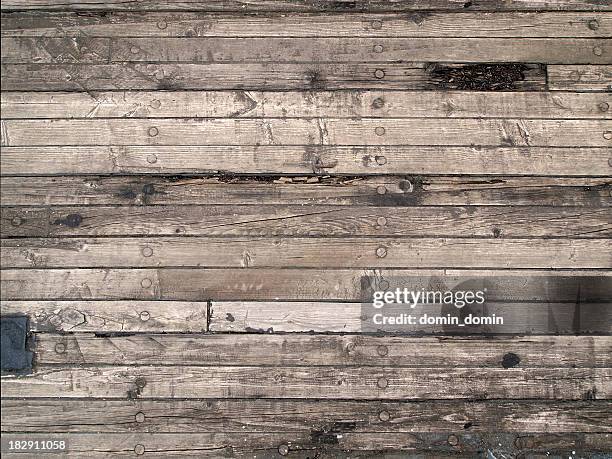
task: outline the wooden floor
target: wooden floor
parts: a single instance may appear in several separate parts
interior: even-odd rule
[[[62,457],[192,457],[398,458],[481,457],[490,458],[611,457],[612,438],[612,4],[605,0],[250,0],[2,0],[2,189],[2,315],[28,317],[33,368],[27,375],[2,372],[2,446],[16,440],[56,440],[68,442]],[[511,319],[502,327],[472,328],[467,335],[439,328],[368,333],[361,303],[366,278],[377,288],[406,276],[493,278],[497,296],[492,310]],[[584,304],[573,288],[585,279],[598,279],[596,304]],[[14,451],[6,456],[32,457],[32,451]]]

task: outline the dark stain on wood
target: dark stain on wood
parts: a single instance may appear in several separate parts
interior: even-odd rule
[[[509,63],[505,64],[476,64],[456,65],[432,64],[428,66],[427,70],[434,83],[440,88],[458,90],[495,91],[503,91],[516,89],[516,83],[520,81],[524,81],[526,77],[525,73],[529,68],[525,64]]]
[[[502,366],[505,368],[513,368],[517,366],[520,362],[520,357],[514,353],[509,352],[511,353],[506,353],[503,357],[502,362]]]
[[[67,215],[64,219],[57,219],[52,223],[55,225],[59,225],[66,226],[70,228],[76,228],[80,226],[83,220],[82,216],[77,213]]]

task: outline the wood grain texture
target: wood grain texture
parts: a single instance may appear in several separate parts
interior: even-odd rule
[[[437,268],[533,268],[612,269],[612,254],[609,250],[609,241],[604,239],[541,239],[437,238],[386,239],[365,238],[286,238],[264,239],[257,238],[173,237],[151,237],[146,239],[126,238],[52,238],[4,239],[1,263],[2,268],[123,267],[221,267],[246,268],[281,267],[316,268]]]
[[[575,207],[501,207],[485,206],[453,207],[427,206],[395,208],[391,207],[303,206],[226,206],[218,205],[198,206],[184,206],[71,207],[2,208],[0,220],[2,237],[116,236],[154,236],[158,235],[209,236],[300,237],[388,236],[403,237],[494,237],[498,238],[537,237],[607,238],[612,237],[612,216],[610,210]]]
[[[395,269],[374,270],[326,269],[190,269],[4,269],[0,281],[4,300],[148,300],[204,301],[209,300],[215,301],[288,300],[319,301],[324,298],[328,301],[358,302],[362,300],[362,277],[368,276],[374,279],[374,284],[382,289],[384,280],[412,276],[435,277],[456,276],[476,278],[480,276],[501,276],[508,279],[489,289],[488,294],[490,299],[520,301],[575,302],[577,283],[584,277],[601,277],[603,285],[611,285],[606,281],[611,275],[610,271],[593,270],[571,271],[532,270],[528,273],[534,281],[525,283],[525,270],[488,270],[419,269],[415,270]],[[547,276],[561,276],[564,282],[556,282],[554,290],[539,278]],[[609,288],[596,291],[594,297],[609,298]]]
[[[95,0],[3,0],[1,10],[8,11],[33,10],[62,11],[66,10],[89,11],[128,11],[132,10],[143,11],[168,10],[179,11],[183,10],[248,12],[252,11],[269,12],[293,12],[312,11],[332,12],[377,11],[398,12],[416,10],[456,10],[463,11],[467,8],[478,10],[502,10],[573,11],[611,11],[612,7],[602,0],[481,0],[471,2],[466,8],[464,0],[421,0],[417,2],[406,0],[398,0],[391,2],[380,0],[335,1],[329,0],[258,0],[254,1],[236,0],[201,0],[168,2],[161,0],[146,0],[135,3],[127,3],[121,0],[106,0],[101,3]]]
[[[286,119],[167,119],[145,120],[134,119],[24,120],[5,120],[1,143],[5,146],[71,145],[223,145],[229,142],[234,145],[376,145],[473,146],[553,146],[562,147],[575,146],[612,147],[612,120],[436,119]]]
[[[207,331],[208,325],[207,313],[209,304],[205,301],[197,302],[148,301],[137,302],[117,301],[52,301],[22,302],[2,301],[0,305],[2,314],[16,314],[28,316],[29,329],[34,332],[64,332],[68,333],[81,332],[191,332],[196,333]]]
[[[350,118],[362,117],[423,118],[496,118],[611,119],[612,96],[606,93],[540,92],[414,91],[355,91],[322,91],[288,92],[259,91],[165,91],[77,92],[72,93],[42,92],[5,92],[1,94],[3,119],[41,118],[159,118],[180,116],[190,118],[290,118],[313,117]]]
[[[159,205],[266,204],[327,205],[397,207],[427,205],[540,206],[559,206],[610,207],[612,183],[609,178],[503,177],[392,176],[370,177],[269,177],[263,180],[256,177],[234,177],[230,176],[206,178],[185,176],[161,177],[6,177],[2,179],[1,201],[3,206],[67,205]]]
[[[81,91],[110,90],[219,90],[223,89],[260,90],[294,90],[399,89],[406,90],[457,89],[451,82],[441,81],[431,76],[436,67],[425,63],[411,62],[393,63],[315,64],[248,63],[238,64],[167,64],[125,63],[89,65],[67,64],[2,64],[1,73],[4,91]],[[546,90],[546,70],[540,64],[526,64],[521,67],[521,78],[513,81],[510,89],[522,91]]]
[[[228,174],[252,174],[275,175],[295,174],[308,175],[378,175],[451,174],[474,175],[607,176],[611,174],[612,154],[609,148],[595,147],[554,148],[548,147],[439,147],[381,146],[280,146],[276,145],[250,146],[153,146],[72,146],[4,147],[0,161],[2,175],[103,175],[190,174],[221,175],[215,180],[227,182],[224,189],[231,189],[240,178],[227,177]],[[285,178],[286,183],[310,183],[327,182],[327,190],[334,184],[333,180],[322,178]],[[371,179],[354,177],[351,182],[335,179],[339,183],[370,183]],[[270,177],[268,186],[277,188],[282,182],[281,177]],[[518,180],[511,177],[501,181],[488,178],[489,186]],[[22,188],[45,179],[28,178],[22,181]],[[134,177],[122,179],[128,184],[142,178]],[[573,181],[559,180],[561,186],[569,186]],[[531,178],[521,181],[526,184],[540,179]],[[428,178],[416,180],[421,182],[442,179]],[[469,183],[465,183],[456,190],[464,190]],[[257,182],[251,179],[250,186],[258,186]],[[206,183],[212,184],[216,178],[212,177]],[[393,177],[383,180],[388,183]]]
[[[506,400],[484,401],[466,401],[456,400],[399,402],[385,401],[297,400],[260,399],[192,400],[84,400],[59,399],[41,400],[32,399],[20,400],[2,399],[2,423],[7,432],[97,432],[102,429],[107,432],[127,433],[144,432],[152,433],[175,432],[179,433],[212,431],[241,433],[254,432],[269,433],[283,430],[293,432],[320,430],[337,431],[348,429],[355,433],[428,432],[481,432],[494,431],[523,433],[527,431],[541,433],[605,432],[609,425],[609,414],[612,402],[603,400],[577,401],[520,401]],[[144,422],[136,422],[135,418],[138,413],[144,414]],[[381,413],[389,413],[389,421],[381,421]]]
[[[608,65],[599,65],[587,66],[575,65],[571,66],[555,65],[547,65],[548,79],[548,83],[551,90],[601,91],[610,91],[612,88],[612,66]]]
[[[556,367],[609,367],[612,362],[612,336],[541,336],[489,339],[484,347],[481,336],[461,337],[377,337],[365,335],[345,336],[321,335],[258,335],[254,334],[234,335],[230,334],[194,335],[139,334],[130,336],[115,336],[101,337],[89,334],[62,335],[38,334],[34,348],[40,365],[56,364],[73,365],[93,364],[102,365],[153,365],[163,362],[168,365],[267,365],[290,366],[354,366],[389,365],[395,367],[423,367],[438,366],[461,367],[501,367],[504,355],[511,352],[519,356],[521,368]]]
[[[21,377],[3,377],[1,381],[3,397],[37,398],[42,397],[122,399],[129,395],[140,398],[250,398],[414,400],[431,399],[526,399],[579,400],[587,397],[605,399],[612,396],[612,369],[608,368],[499,368],[487,369],[487,378],[482,378],[482,368],[400,368],[378,367],[272,367],[264,371],[258,366],[222,366],[214,367],[180,366],[100,366],[81,368],[41,367],[34,374]],[[447,384],[453,384],[453,391],[448,391]]]
[[[82,35],[93,38],[102,37],[286,37],[486,37],[560,38],[577,37],[589,38],[606,37],[612,35],[612,21],[610,12],[506,12],[499,10],[495,12],[469,12],[469,8],[462,11],[445,12],[435,11],[420,11],[405,15],[385,14],[329,14],[295,13],[288,15],[239,15],[218,13],[186,12],[108,12],[98,15],[86,15],[73,12],[47,12],[43,15],[33,12],[5,13],[2,17],[2,37],[70,37]]]
[[[445,63],[536,62],[546,64],[612,64],[612,47],[608,40],[579,38],[525,38],[518,40],[511,38],[311,38],[278,38],[274,37],[258,38],[222,38],[210,37],[205,40],[198,38],[91,38],[5,37],[2,41],[2,58],[4,64],[45,63],[110,63],[133,62],[162,63],[314,63],[323,64],[395,62],[402,60]]]

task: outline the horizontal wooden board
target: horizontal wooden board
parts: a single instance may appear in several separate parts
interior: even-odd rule
[[[123,238],[49,238],[3,239],[2,267],[44,268],[81,267],[220,267],[249,268],[276,267],[323,268],[434,268],[438,267],[459,268],[561,268],[585,269],[612,268],[612,254],[609,250],[609,241],[604,239],[543,239],[433,238],[394,239],[356,238],[281,238],[271,239],[249,238],[178,237]]]
[[[484,379],[482,368],[402,368],[376,367],[270,367],[265,370],[256,366],[226,366],[212,367],[190,366],[93,366],[81,368],[46,367],[39,366],[33,375],[1,377],[2,397],[35,398],[39,397],[88,398],[202,398],[249,398],[421,400],[426,399],[554,399],[558,400],[603,399],[612,397],[612,368],[489,368]],[[450,383],[454,390],[447,390]]]
[[[207,331],[208,325],[208,305],[207,301],[197,302],[150,301],[133,302],[123,301],[54,301],[18,302],[2,301],[0,305],[2,314],[13,315],[27,315],[29,330],[37,332],[107,332],[192,332],[197,333]]]
[[[581,432],[594,433],[607,431],[612,402],[601,400],[577,401],[518,401],[504,400],[467,402],[458,400],[398,402],[382,401],[299,400],[258,399],[246,400],[237,399],[196,401],[190,400],[83,400],[60,399],[38,400],[32,399],[20,400],[2,399],[2,423],[6,432],[96,432],[100,431],[124,433],[143,432],[155,433],[172,432],[257,432],[266,433],[282,431],[350,431],[355,433],[428,432],[503,432],[564,433]],[[143,423],[135,421],[138,412],[144,415]]]
[[[259,300],[348,301],[362,301],[362,278],[369,275],[382,287],[381,281],[406,276],[462,276],[467,277],[490,276],[508,276],[508,280],[500,284],[497,290],[489,288],[488,295],[490,299],[525,301],[576,302],[576,282],[585,276],[609,278],[611,271],[542,271],[506,270],[494,271],[438,269],[434,270],[374,270],[272,269],[261,268],[257,269],[33,269],[3,269],[0,283],[4,300],[86,300],[95,299],[112,300],[131,299],[135,300],[220,301]],[[554,289],[550,289],[536,278],[550,276],[564,276],[564,281]],[[597,296],[604,298],[610,297],[605,289],[598,292]],[[534,278],[533,282],[525,282],[526,273]]]
[[[190,335],[140,334],[129,336],[115,336],[101,337],[89,334],[63,335],[41,333],[36,335],[34,351],[38,365],[56,364],[73,365],[91,364],[120,365],[154,365],[163,362],[168,365],[213,365],[350,366],[390,365],[394,367],[425,367],[438,366],[461,367],[479,366],[484,367],[501,367],[505,355],[512,353],[518,356],[520,368],[545,367],[609,367],[612,363],[612,336],[539,336],[511,338],[453,337],[377,337],[365,335],[349,336],[327,335],[258,335],[252,334],[234,335],[230,334]],[[224,319],[222,310],[214,314],[220,316],[217,325]]]
[[[221,145],[229,143],[233,145],[366,145],[527,146],[591,146],[612,147],[612,120],[547,120],[499,119],[320,119],[272,119],[165,119],[147,120],[133,119],[25,120],[5,120],[2,135],[2,146],[75,145]]]
[[[610,91],[612,88],[612,66],[608,65],[594,65],[590,66],[578,65],[567,66],[557,65],[549,65],[547,68],[549,89],[554,90],[599,91]]]
[[[551,148],[543,147],[482,147],[336,146],[281,146],[275,145],[253,146],[152,146],[70,146],[4,147],[0,159],[1,175],[23,175],[168,174],[219,174],[221,181],[241,182],[239,178],[223,177],[228,174],[298,174],[399,175],[428,174],[578,176],[607,176],[612,174],[612,149],[598,147]],[[332,188],[335,181],[323,178],[288,178],[289,183],[316,183],[320,181],[327,183],[326,189]],[[274,195],[279,195],[280,177],[269,177],[266,188],[275,188]],[[369,179],[352,177],[353,181],[343,181],[364,187],[368,183],[374,183]],[[27,178],[19,181],[23,188],[44,179]],[[440,178],[421,179],[421,189]],[[558,182],[567,192],[573,182],[563,180]],[[464,190],[478,180],[471,179],[456,190]],[[489,179],[489,188],[507,182]],[[124,178],[126,184],[142,178]],[[262,187],[252,178],[249,186]],[[381,184],[387,184],[395,178],[385,178]],[[215,177],[204,182],[213,185]],[[539,179],[522,180],[525,184]],[[533,190],[535,185],[531,183],[527,188]],[[225,189],[235,186],[225,183]],[[534,204],[539,201],[533,197]]]
[[[559,207],[443,207],[439,206],[401,207],[295,206],[274,205],[244,206],[209,205],[205,206],[182,205],[178,206],[64,207],[2,208],[0,222],[3,237],[102,236],[145,236],[166,235],[199,236],[314,237],[371,236],[387,237],[441,236],[513,238],[526,237],[612,238],[612,213],[606,208]]]
[[[232,64],[156,64],[134,63],[87,65],[71,64],[2,64],[1,71],[4,91],[82,91],[105,90],[173,90],[194,89],[198,90],[245,89],[260,90],[264,86],[267,90],[378,89],[426,90],[437,89],[461,89],[461,85],[436,72],[439,67],[423,63],[400,62],[392,64],[382,63],[327,64],[288,64],[254,63]],[[492,87],[491,90],[546,90],[546,69],[538,64],[517,65],[513,70],[514,76],[499,88]],[[506,67],[499,69],[505,75]]]
[[[360,303],[326,303],[236,302],[214,302],[211,309],[210,330],[214,332],[248,332],[265,333],[284,332],[391,333],[434,334],[439,333],[458,334],[475,333],[498,334],[567,334],[588,333],[611,334],[612,330],[610,309],[612,302],[594,304],[556,303],[547,302],[543,303],[501,303],[487,301],[486,307],[468,308],[459,312],[440,305],[419,306],[414,309],[374,310],[371,306],[365,307]],[[489,325],[450,325],[446,324],[424,325],[378,325],[373,323],[373,314],[382,312],[386,317],[407,313],[416,318],[427,316],[445,318],[449,314],[462,319],[468,315],[501,318],[504,323]]]
[[[359,0],[355,1],[343,0],[338,1],[324,0],[319,1],[307,0],[276,0],[272,2],[268,0],[212,0],[176,1],[169,3],[163,0],[142,0],[135,4],[119,0],[106,0],[102,3],[95,0],[3,0],[2,11],[38,10],[115,11],[153,11],[157,10],[168,11],[216,11],[249,12],[253,11],[272,12],[299,12],[308,11],[337,12],[378,11],[398,12],[414,10],[456,10],[463,11],[468,8],[475,10],[519,10],[555,11],[559,10],[610,11],[612,7],[602,0],[492,0],[471,2],[466,6],[465,0],[423,0],[416,2],[409,0],[398,0],[391,2],[384,0]]]
[[[269,92],[265,91],[161,91],[81,92],[68,93],[46,92],[5,92],[1,94],[3,119],[36,118],[158,118],[182,116],[192,118],[278,118],[325,117],[339,118],[380,117],[409,118],[413,117],[486,118],[528,118],[578,119],[583,118],[612,119],[612,96],[606,93],[532,92],[406,91],[354,91]]]
[[[29,12],[3,14],[1,36],[6,37],[71,37],[75,36],[100,37],[341,37],[538,37],[580,37],[589,38],[612,36],[612,20],[609,13],[599,12],[498,12],[469,12],[469,9],[453,12],[422,11],[404,15],[366,14],[313,14],[295,13],[290,15],[240,16],[219,13],[171,12],[128,13],[108,12],[103,15],[84,15],[72,12],[38,14]]]
[[[580,38],[523,38],[519,40],[512,38],[349,38],[278,38],[274,37],[258,38],[222,38],[210,37],[205,40],[198,38],[93,38],[80,36],[71,38],[25,37],[5,37],[2,41],[2,58],[4,64],[49,63],[103,63],[126,62],[169,63],[331,63],[336,64],[343,63],[415,61],[456,63],[493,62],[534,62],[546,64],[612,64],[612,47],[608,40]]]
[[[161,177],[8,177],[2,178],[1,201],[3,206],[66,205],[120,205],[258,204],[336,205],[394,207],[428,205],[538,206],[565,206],[610,207],[612,203],[612,183],[609,178],[487,177],[478,176],[468,177],[421,176],[409,177],[236,177],[230,176],[205,178],[187,176]],[[43,172],[41,163],[39,173]]]
[[[74,457],[95,457],[151,455],[159,455],[165,458],[197,457],[212,458],[222,457],[271,459],[281,456],[304,459],[315,457],[338,459],[348,457],[362,459],[380,456],[390,459],[401,459],[414,456],[421,459],[454,458],[466,459],[475,457],[485,447],[490,454],[518,455],[528,453],[530,458],[545,458],[551,455],[578,455],[582,457],[596,457],[597,451],[606,451],[610,446],[612,434],[570,434],[562,435],[525,433],[513,434],[494,432],[488,434],[442,433],[353,433],[350,424],[340,423],[329,431],[314,429],[310,432],[288,432],[283,430],[269,433],[179,433],[131,433],[127,434],[107,433],[80,433],[35,435],[10,433],[5,435],[7,441],[25,440],[50,441],[65,440],[66,452],[61,456]],[[6,457],[23,457],[22,453],[8,453]],[[48,458],[56,457],[58,453],[36,455]]]

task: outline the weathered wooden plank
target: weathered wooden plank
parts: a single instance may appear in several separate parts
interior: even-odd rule
[[[486,370],[487,378],[482,378],[482,368],[404,368],[374,367],[266,367],[265,371],[256,366],[92,366],[84,368],[55,367],[39,367],[34,374],[19,377],[3,376],[1,382],[3,396],[25,398],[50,397],[77,398],[124,398],[128,396],[144,398],[265,398],[324,399],[396,399],[409,400],[432,399],[553,399],[557,400],[604,399],[612,397],[612,368],[491,368]],[[454,390],[447,390],[450,383]]]
[[[36,335],[34,350],[38,365],[56,364],[73,365],[89,364],[122,365],[154,365],[160,362],[170,365],[256,365],[301,366],[385,365],[412,367],[444,366],[457,367],[501,367],[507,353],[518,355],[520,368],[545,367],[609,367],[612,362],[612,336],[540,336],[509,338],[455,337],[377,337],[365,335],[349,336],[327,335],[263,335],[251,334],[237,335],[219,334],[205,335],[182,335],[146,334],[101,337],[89,334],[63,335],[41,333]]]
[[[523,270],[480,271],[476,270],[392,270],[363,270],[271,269],[261,268],[256,270],[230,269],[4,269],[0,281],[3,300],[88,300],[93,299],[112,300],[131,299],[135,300],[220,301],[278,300],[329,301],[362,301],[362,279],[365,275],[373,278],[382,290],[384,280],[412,276],[434,277],[455,276],[476,278],[480,276],[503,276],[509,278],[499,284],[497,288],[489,287],[487,294],[489,299],[523,301],[575,302],[577,286],[585,276],[602,277],[601,288],[593,293],[594,298],[609,298],[609,283],[610,271],[544,271],[532,270],[527,273]],[[550,288],[548,283],[540,279],[547,276],[562,276],[563,282],[554,282],[555,288]]]
[[[343,37],[513,37],[554,38],[580,37],[589,38],[612,36],[612,19],[608,12],[506,12],[502,11],[473,13],[465,10],[453,12],[424,11],[406,15],[362,14],[314,14],[296,13],[289,15],[237,15],[219,13],[169,12],[130,13],[110,12],[98,15],[85,15],[72,12],[47,12],[43,15],[31,12],[5,13],[2,17],[2,37],[68,37],[77,36],[98,37]]]
[[[486,118],[551,118],[555,119],[612,118],[612,96],[606,93],[540,92],[503,92],[433,91],[425,92],[403,91],[355,91],[266,92],[258,91],[131,91],[90,93],[84,92],[61,93],[53,92],[5,92],[1,94],[3,119],[37,118],[158,118],[182,116],[192,118],[249,118],[253,117],[274,118],[327,117],[337,118],[380,117],[409,118],[413,117]]]
[[[259,238],[171,237],[151,237],[146,239],[128,238],[50,238],[4,239],[1,263],[2,268],[17,267],[27,268],[114,267],[223,267],[246,268],[281,267],[320,268],[440,268],[562,268],[585,269],[612,268],[612,254],[609,250],[609,239],[522,239],[442,238],[381,239],[369,238],[293,238],[263,239]]]
[[[494,62],[536,62],[546,64],[611,64],[612,47],[608,40],[581,38],[523,38],[519,40],[512,38],[352,38],[278,38],[274,37],[258,38],[222,38],[210,37],[205,40],[198,38],[93,38],[5,37],[2,41],[2,60],[6,64],[45,63],[100,63],[123,62],[174,63],[325,63],[396,62],[402,60],[455,63]]]
[[[367,89],[371,88],[412,90],[429,89],[527,90],[546,90],[546,70],[538,64],[487,66],[484,72],[499,74],[503,83],[498,86],[490,82],[482,72],[480,67],[469,73],[469,81],[456,82],[446,73],[440,71],[440,66],[432,66],[426,63],[400,62],[394,64],[382,63],[329,64],[287,64],[259,63],[227,64],[155,64],[133,63],[89,65],[67,64],[2,64],[1,71],[4,91],[65,91],[128,90],[231,89],[276,90]],[[472,87],[474,80],[480,83]]]
[[[548,83],[551,90],[603,91],[610,91],[612,88],[612,66],[608,65],[595,65],[591,66],[579,65],[568,66],[558,65],[547,65],[548,79]]]
[[[0,159],[1,175],[184,174],[221,174],[220,181],[228,181],[224,174],[283,174],[322,175],[331,174],[366,175],[461,174],[565,176],[606,176],[611,174],[612,154],[610,149],[597,147],[552,148],[542,147],[439,147],[377,146],[282,146],[274,145],[252,146],[151,146],[71,146],[3,147]],[[326,190],[335,183],[328,178],[287,178],[291,183],[327,180]],[[526,179],[506,178],[502,181],[489,179],[489,184],[530,180],[529,190],[534,188],[534,178]],[[271,177],[267,186],[277,188],[282,183],[279,177]],[[348,183],[358,183],[363,187],[372,180],[363,177]],[[20,185],[25,188],[27,183],[46,180],[29,178]],[[475,178],[458,189],[463,190],[470,184],[477,183]],[[421,187],[427,187],[434,178],[427,178]],[[211,186],[217,180],[213,177],[205,182]],[[231,183],[240,182],[240,178],[231,178]],[[125,183],[142,178],[124,179]],[[567,188],[567,180],[558,182]],[[225,189],[236,185],[224,183]],[[385,184],[394,179],[386,177]],[[258,186],[252,180],[249,186]],[[63,178],[54,181],[68,180],[75,180]],[[276,188],[274,195],[280,194]]]
[[[127,119],[29,120],[5,120],[2,132],[2,146],[75,145],[223,145],[230,139],[233,145],[364,145],[521,146],[595,146],[612,147],[612,120],[548,120],[496,119],[306,119],[165,119],[145,120]]]
[[[2,424],[6,432],[97,432],[102,430],[106,432],[131,433],[140,431],[152,433],[173,432],[276,432],[284,430],[294,432],[318,430],[336,431],[348,429],[356,433],[375,432],[429,432],[433,433],[462,431],[475,432],[564,433],[581,432],[594,433],[606,431],[609,425],[609,414],[612,402],[603,400],[575,401],[462,401],[456,400],[397,402],[382,401],[294,400],[237,399],[197,401],[187,400],[80,400],[61,399],[39,400],[32,399],[20,400],[2,399]]]
[[[340,236],[387,236],[406,237],[420,236],[439,237],[547,237],[612,238],[612,214],[606,208],[558,207],[443,207],[439,206],[401,207],[296,206],[259,205],[234,206],[212,205],[203,206],[183,205],[171,206],[72,207],[1,208],[0,227],[3,237],[102,236],[151,236],[160,235],[205,236],[281,236],[285,237]]]
[[[272,12],[297,12],[318,11],[329,12],[377,11],[396,12],[418,10],[440,10],[463,11],[468,8],[475,10],[505,10],[516,11],[525,10],[548,11],[611,11],[612,7],[604,0],[498,0],[476,1],[467,3],[463,0],[421,0],[417,2],[409,0],[398,0],[391,2],[384,0],[333,1],[329,0],[276,0],[272,1],[266,0],[249,1],[241,0],[216,0],[174,1],[170,3],[162,0],[143,0],[135,4],[119,0],[106,0],[102,3],[95,0],[3,0],[2,11],[40,10],[79,11],[159,11],[216,11],[249,12],[253,11]]]
[[[2,314],[19,314],[28,316],[30,330],[45,332],[149,332],[192,332],[196,333],[207,331],[207,323],[208,305],[207,301],[197,302],[150,301],[133,302],[121,301],[57,301],[15,302],[3,301],[0,305]]]
[[[530,457],[561,457],[576,455],[583,457],[598,457],[597,451],[606,451],[611,442],[612,434],[587,434],[573,433],[564,435],[542,434],[512,434],[495,432],[479,434],[450,433],[354,433],[352,424],[340,422],[337,426],[326,426],[329,430],[312,430],[308,432],[288,432],[283,430],[267,433],[179,433],[140,433],[118,434],[108,433],[28,434],[7,433],[5,442],[22,440],[53,441],[64,441],[66,451],[59,454],[68,457],[91,457],[128,456],[148,454],[161,455],[166,458],[197,457],[214,458],[225,457],[270,459],[288,455],[292,458],[308,459],[314,457],[339,459],[348,457],[363,459],[380,456],[390,459],[404,459],[408,457],[431,459],[451,457],[465,459],[479,456],[484,447],[491,455],[503,455],[509,457],[526,454]],[[58,452],[44,453],[36,453],[37,457],[56,457]],[[10,452],[5,457],[23,457],[22,452]]]

